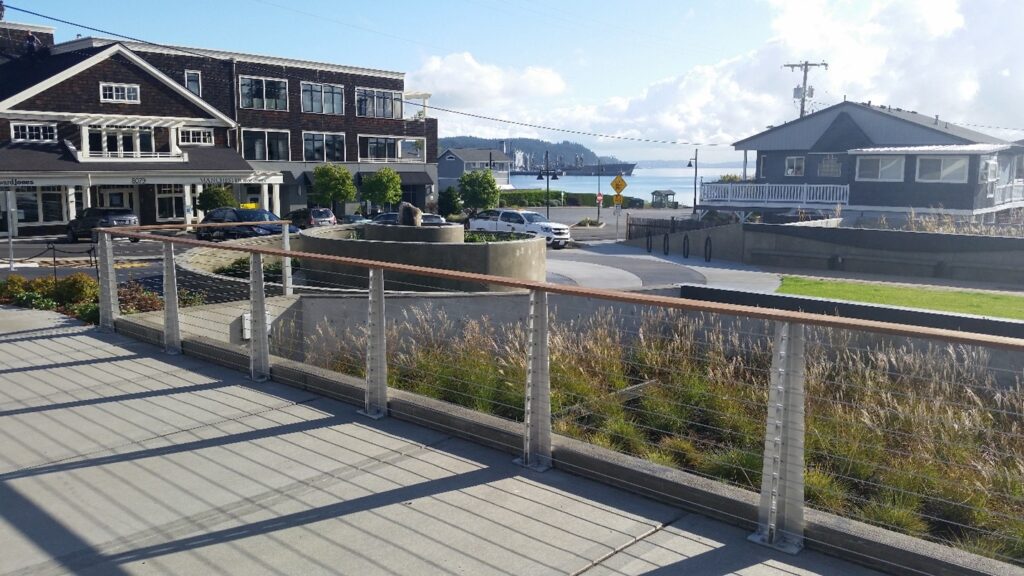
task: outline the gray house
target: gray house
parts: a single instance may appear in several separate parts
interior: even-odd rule
[[[449,187],[457,188],[459,179],[464,173],[479,170],[490,170],[494,177],[500,189],[513,189],[510,182],[511,158],[498,149],[449,148],[438,156],[438,175],[439,191],[445,190]]]
[[[744,214],[755,212],[767,213],[800,210],[841,210],[871,216],[894,216],[909,213],[940,213],[958,216],[976,216],[1024,206],[1024,146],[911,111],[851,102],[843,102],[736,142],[734,148],[744,151],[745,165],[748,151],[756,152],[754,180],[736,184],[712,183],[702,185],[698,210],[726,210]]]

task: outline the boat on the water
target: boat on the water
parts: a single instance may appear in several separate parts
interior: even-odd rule
[[[631,176],[637,163],[609,163],[607,164],[601,164],[574,166],[567,166],[563,168],[564,175],[569,176],[592,176],[603,175],[613,176],[621,174],[625,176]]]

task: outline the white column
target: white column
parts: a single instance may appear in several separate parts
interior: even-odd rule
[[[87,125],[82,125],[80,128],[81,139],[80,146],[80,150],[83,157],[87,157],[89,154],[89,129]]]
[[[271,210],[276,216],[281,216],[280,189],[280,184],[273,184],[271,188]]]
[[[270,208],[268,191],[269,185],[267,184],[260,184],[260,208],[265,210],[269,210]]]
[[[187,227],[191,225],[193,221],[193,194],[192,190],[193,186],[187,184],[183,186],[183,193],[184,223]]]
[[[140,149],[141,139],[140,132],[136,131],[133,134],[133,157],[140,157],[141,152]]]
[[[193,206],[197,205],[199,196],[201,195],[204,189],[204,185],[194,185],[194,195]],[[201,221],[205,216],[204,212],[196,207],[195,212],[195,216],[196,220]]]
[[[77,209],[75,197],[76,186],[66,186],[67,221],[70,221],[76,218],[77,214]]]
[[[171,154],[176,156],[181,154],[180,148],[178,146],[178,130],[177,126],[168,128],[169,136],[169,149]]]
[[[89,184],[82,184],[81,187],[83,191],[83,204],[82,209],[92,208],[91,199],[91,190]]]

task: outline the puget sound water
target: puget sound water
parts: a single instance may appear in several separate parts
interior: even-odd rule
[[[676,194],[674,199],[682,205],[691,206],[694,194],[694,169],[653,168],[643,169],[634,169],[633,176],[623,176],[628,186],[623,192],[624,196],[638,197],[648,202],[652,201],[651,193],[655,190],[673,190]],[[558,180],[552,180],[550,184],[552,193],[557,191],[587,193],[596,193],[599,189],[598,176],[560,176]],[[697,176],[698,188],[702,177],[706,181],[715,181],[724,174],[741,174],[741,168],[714,168],[704,169],[698,167]],[[511,184],[517,189],[545,189],[546,184],[544,180],[538,180],[536,176],[511,176]],[[614,191],[611,187],[611,181],[614,175],[602,175],[600,179],[600,190],[602,194],[613,195]]]

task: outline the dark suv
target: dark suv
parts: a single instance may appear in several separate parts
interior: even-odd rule
[[[97,239],[97,234],[93,232],[95,228],[100,228],[124,226],[139,226],[139,219],[130,208],[87,208],[76,218],[68,223],[66,234],[67,241],[73,243],[77,242],[79,238],[89,237],[94,243]],[[139,238],[130,238],[131,242],[138,242]]]
[[[252,222],[269,222],[263,226],[259,224],[239,226],[207,228],[198,228],[196,234],[197,240],[223,240],[241,238],[247,238],[271,235],[281,233],[281,225],[268,223],[281,220],[269,210],[257,209],[222,207],[207,212],[202,223]],[[289,225],[289,233],[299,232],[297,227]]]

